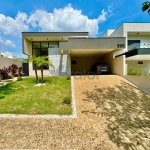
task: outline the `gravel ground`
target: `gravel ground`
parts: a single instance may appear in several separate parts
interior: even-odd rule
[[[149,150],[150,146],[150,97],[129,84],[127,81],[120,77],[112,75],[113,76],[74,76],[74,85],[76,105],[77,114],[77,118],[7,118],[0,118],[0,149],[36,149],[77,150],[83,149],[88,150],[143,150]]]

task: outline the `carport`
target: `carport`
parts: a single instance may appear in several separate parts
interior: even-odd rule
[[[72,75],[83,74],[89,74],[91,66],[95,63],[98,62],[107,62],[111,69],[111,73],[115,73],[115,71],[114,64],[114,52],[120,51],[121,50],[125,48],[125,38],[116,37],[110,38],[111,37],[107,38],[68,38],[68,41],[66,42],[61,42],[59,43],[60,49],[62,52],[64,50],[68,50],[68,53],[70,56],[71,69],[71,73]]]

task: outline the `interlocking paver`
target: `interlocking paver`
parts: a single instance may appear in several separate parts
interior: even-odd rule
[[[145,123],[145,127],[138,125],[141,127],[132,127],[135,125],[134,122],[130,122],[132,126],[124,125],[123,123],[124,119],[120,118],[122,114],[118,115],[117,113],[118,111],[123,112],[124,106],[122,106],[122,101],[124,97],[120,95],[117,91],[124,92],[126,98],[132,100],[136,97],[128,97],[126,90],[121,88],[123,81],[127,89],[131,88],[134,93],[142,94],[139,90],[127,84],[123,79],[118,76],[96,76],[93,79],[83,76],[79,78],[74,77],[74,84],[75,94],[77,113],[77,118],[0,118],[0,149],[36,149],[67,150],[92,150],[90,149],[99,150],[116,150],[125,149],[148,148],[149,144],[150,134],[150,128]],[[145,138],[145,144],[139,143]],[[138,136],[140,132],[144,135],[142,137]],[[148,115],[144,117],[150,118]],[[115,94],[111,91],[116,91]],[[113,113],[109,111],[112,109]],[[130,109],[126,110],[130,112]],[[134,111],[132,115],[135,115]],[[139,141],[136,139],[140,138]],[[106,91],[109,90],[109,93]]]

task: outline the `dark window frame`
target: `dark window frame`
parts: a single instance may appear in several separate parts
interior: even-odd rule
[[[40,51],[40,55],[38,56],[42,56],[42,49],[46,49],[48,52],[49,44],[51,42],[45,41],[39,41],[41,42],[34,41],[36,42],[32,42],[32,54],[33,56],[33,53],[34,49],[38,49]],[[42,48],[41,43],[43,43],[43,42],[47,43],[46,42],[48,43],[48,47],[46,48]],[[34,47],[33,44],[36,43],[40,43],[40,47],[38,48],[33,48]],[[42,69],[44,70],[48,70],[50,68],[47,66]],[[33,70],[35,70],[34,64],[33,66]],[[40,68],[37,68],[37,70],[40,70]],[[43,56],[44,56],[44,55],[43,54]],[[47,56],[48,56],[48,55],[47,54]]]
[[[143,61],[138,61],[138,64],[143,64]]]
[[[33,41],[32,44],[32,56],[33,54],[33,50],[35,49],[39,49],[40,51],[40,55],[39,56],[44,56],[42,53],[42,49],[44,49],[48,51],[48,48],[49,48],[51,44],[49,43],[53,42],[57,42],[58,44],[58,48],[59,46],[59,42],[57,41]],[[33,44],[35,43],[40,43],[40,47],[38,48],[33,48]],[[48,43],[48,47],[45,48],[42,48],[41,43],[45,43],[43,42]],[[42,69],[47,70],[50,68],[46,66],[44,66],[46,67]],[[34,64],[33,66],[33,70],[36,70],[34,68]],[[47,56],[48,56],[48,54],[46,55],[45,56]],[[40,70],[40,68],[37,69]]]
[[[72,65],[76,65],[77,63],[76,59],[74,62],[74,60],[72,61],[71,62]]]

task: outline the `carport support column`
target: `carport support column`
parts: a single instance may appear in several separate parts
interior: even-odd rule
[[[60,75],[65,76],[70,76],[71,74],[71,57],[68,50],[63,50],[61,62],[61,68]]]

